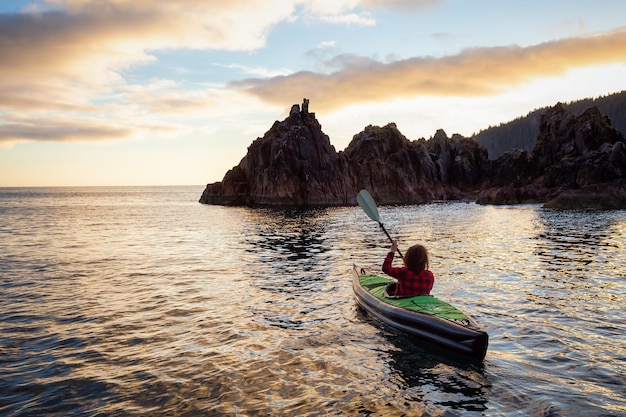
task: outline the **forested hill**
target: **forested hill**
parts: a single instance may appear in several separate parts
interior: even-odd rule
[[[480,144],[486,148],[490,159],[496,159],[508,150],[516,148],[524,149],[530,152],[534,146],[539,132],[539,125],[541,116],[549,107],[533,110],[528,115],[500,125],[483,130],[472,137]],[[581,114],[589,107],[597,106],[601,113],[609,117],[614,127],[626,136],[626,91],[621,92],[595,99],[585,99],[565,104],[567,108],[577,116]]]

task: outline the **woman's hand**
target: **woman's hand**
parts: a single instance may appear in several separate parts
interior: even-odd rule
[[[393,240],[391,245],[390,252],[394,252],[395,253],[398,247],[398,242],[395,240]]]

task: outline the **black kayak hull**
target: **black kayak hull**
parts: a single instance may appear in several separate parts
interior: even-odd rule
[[[355,265],[353,271],[353,289],[357,302],[368,314],[389,326],[415,337],[462,354],[481,360],[485,357],[488,345],[488,334],[471,318],[461,321],[453,321],[430,314],[421,313],[393,305],[384,298],[378,298],[361,285],[359,277],[365,273],[361,274]]]

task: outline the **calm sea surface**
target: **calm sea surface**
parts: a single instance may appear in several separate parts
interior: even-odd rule
[[[383,233],[358,207],[305,211],[235,208],[201,205],[197,201],[204,187],[0,188],[0,416],[214,415],[219,416],[348,415],[379,416],[626,416],[626,211],[550,211],[535,205],[498,207],[461,203],[379,208],[386,227],[404,249],[416,241],[428,245],[436,281],[433,294],[452,303],[479,321],[490,334],[490,347],[483,363],[464,360],[377,324],[356,307],[350,281],[353,262],[377,272],[390,244]]]

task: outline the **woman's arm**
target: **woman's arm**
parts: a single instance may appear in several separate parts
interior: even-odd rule
[[[392,266],[393,261],[395,253],[397,249],[397,241],[394,240],[388,253],[383,263],[382,268],[383,272],[397,279],[401,278],[403,274],[404,268],[396,268]]]

